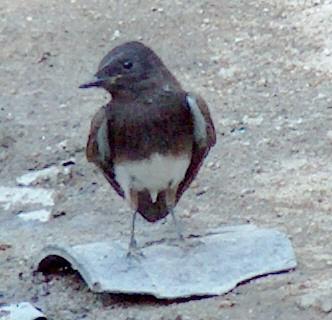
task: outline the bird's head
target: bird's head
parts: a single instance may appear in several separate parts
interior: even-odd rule
[[[161,60],[150,48],[139,42],[134,41],[125,43],[112,49],[101,61],[94,79],[91,81],[81,85],[80,88],[101,87],[109,92],[115,97],[117,94],[129,92],[133,93],[141,91],[145,88],[151,88],[159,82],[163,82],[169,78],[169,82],[176,82],[175,78],[171,75]]]

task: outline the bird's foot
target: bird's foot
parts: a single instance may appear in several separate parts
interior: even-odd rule
[[[142,258],[145,258],[144,254],[139,250],[129,250],[127,253],[126,258],[129,259],[133,259],[137,261],[141,261]]]
[[[177,237],[177,242],[178,240],[179,244],[184,245],[186,242],[185,238],[182,233],[182,231],[178,224],[176,222],[175,226]]]
[[[178,234],[176,238],[171,239],[167,239],[166,242],[173,246],[180,247],[180,248],[184,248],[186,245],[187,241],[185,239],[182,234]]]
[[[136,240],[132,240],[129,245],[128,251],[126,256],[128,257],[126,258],[133,258],[137,260],[138,260],[145,257],[144,255],[138,247],[137,244]]]

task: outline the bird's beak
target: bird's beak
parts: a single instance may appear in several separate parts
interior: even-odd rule
[[[113,76],[103,77],[94,76],[94,78],[93,80],[83,84],[79,86],[79,88],[84,89],[94,87],[103,87],[106,83],[110,84],[114,84],[118,81],[117,80],[121,78],[123,76],[118,74],[118,75]]]
[[[84,89],[94,87],[102,87],[105,82],[105,79],[99,78],[95,76],[94,79],[79,86],[79,88]]]

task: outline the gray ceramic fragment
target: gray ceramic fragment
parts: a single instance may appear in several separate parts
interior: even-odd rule
[[[127,293],[136,294],[150,294],[160,298],[174,299],[193,296],[216,295],[228,292],[241,282],[259,276],[289,270],[296,267],[296,262],[293,250],[290,242],[286,235],[278,231],[269,229],[260,229],[252,225],[242,225],[230,227],[224,227],[210,232],[206,235],[187,239],[184,245],[175,242],[171,243],[156,243],[141,249],[145,257],[133,258],[126,258],[127,242],[102,242],[71,246],[51,246],[44,248],[38,260],[39,271],[45,269],[45,262],[52,257],[57,256],[61,257],[69,262],[73,268],[79,272],[92,291],[97,292]]]
[[[0,319],[3,320],[47,320],[47,319],[44,314],[37,309],[29,303],[27,302],[22,302],[16,304],[4,305],[0,306]]]

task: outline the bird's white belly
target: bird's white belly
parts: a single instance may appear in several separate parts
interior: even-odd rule
[[[174,156],[170,155],[165,156],[155,152],[149,159],[134,161],[128,161],[116,164],[114,170],[116,179],[124,191],[127,199],[131,189],[138,191],[146,189],[149,191],[153,202],[155,202],[159,192],[167,188],[177,186],[183,179],[190,163],[190,159],[189,155]]]

